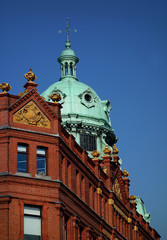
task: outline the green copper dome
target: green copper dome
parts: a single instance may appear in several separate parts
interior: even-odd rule
[[[60,62],[61,75],[60,79],[43,92],[41,96],[45,97],[46,101],[52,101],[49,96],[54,93],[59,93],[61,96],[61,100],[60,102],[63,108],[61,110],[62,120],[62,124],[69,132],[73,134],[77,141],[80,146],[89,152],[90,151],[97,150],[103,155],[102,149],[108,144],[111,146],[117,141],[116,137],[111,127],[110,114],[111,106],[109,100],[104,100],[102,101],[95,91],[90,87],[83,83],[79,82],[76,76],[76,65],[79,60],[76,56],[73,50],[70,47],[72,46],[68,38],[65,45],[66,49],[62,51],[61,55],[58,59],[59,64]]]

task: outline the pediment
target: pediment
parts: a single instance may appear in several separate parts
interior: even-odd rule
[[[50,121],[42,112],[34,102],[32,99],[31,101],[26,104],[20,109],[13,114],[13,122],[18,123],[35,126],[39,127],[50,128]]]
[[[10,111],[16,111],[16,109],[21,107],[22,106],[28,102],[26,101],[34,100],[32,101],[37,102],[37,105],[40,105],[40,108],[43,108],[46,113],[47,113],[50,118],[58,118],[57,114],[53,111],[53,110],[43,98],[43,97],[40,96],[38,92],[34,89],[33,89],[27,93],[20,98],[9,107]]]
[[[39,94],[35,89],[33,89],[21,97],[9,107],[13,120],[14,123],[18,123],[35,126],[39,127],[50,128],[52,119],[57,118],[58,118],[57,114],[54,111],[44,99]]]

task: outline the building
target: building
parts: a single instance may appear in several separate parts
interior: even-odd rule
[[[92,89],[86,85],[78,82],[76,76],[76,64],[78,60],[70,46],[69,40],[67,38],[66,47],[58,60],[61,65],[61,81],[52,86],[41,96],[37,90],[36,75],[30,70],[25,76],[28,81],[24,86],[24,92],[17,95],[7,93],[12,88],[6,83],[2,83],[0,87],[3,91],[0,95],[0,240],[27,240],[31,239],[54,240],[126,240],[159,240],[160,236],[145,219],[143,214],[138,213],[136,209],[136,197],[129,194],[129,172],[121,170],[118,154],[118,150],[115,144],[117,139],[111,127],[109,117],[110,105],[109,101],[102,101]],[[79,100],[72,102],[68,100],[77,96]],[[70,94],[69,89],[76,89],[75,94]],[[93,157],[90,158],[90,151]],[[75,111],[71,108],[75,107]]]

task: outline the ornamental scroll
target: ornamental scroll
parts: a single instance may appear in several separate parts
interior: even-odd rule
[[[36,105],[33,101],[31,101],[23,107],[13,115],[13,122],[18,123],[35,126],[39,127],[50,128],[50,121],[48,119],[41,111]]]

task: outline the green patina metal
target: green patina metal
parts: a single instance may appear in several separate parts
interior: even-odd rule
[[[71,44],[69,40],[69,36],[67,36],[67,40],[65,44],[65,48],[58,59],[58,61],[60,64],[61,72],[61,76],[58,82],[56,82],[47,89],[42,94],[46,99],[48,101],[52,101],[49,96],[54,93],[59,93],[61,96],[61,103],[63,107],[61,111],[62,117],[62,124],[69,132],[73,134],[77,141],[80,145],[80,134],[90,134],[96,136],[97,142],[96,146],[98,151],[103,155],[102,149],[108,144],[111,146],[117,141],[116,137],[111,126],[110,115],[111,106],[109,100],[102,101],[94,90],[86,84],[79,82],[76,76],[76,65],[79,60],[74,51],[70,48]],[[68,34],[69,29],[66,29]]]

